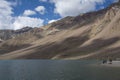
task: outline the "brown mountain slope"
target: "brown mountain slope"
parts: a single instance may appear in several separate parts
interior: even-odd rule
[[[38,32],[33,35],[30,34],[37,31],[36,30],[35,28],[33,32],[27,32],[26,35],[22,35],[17,37],[17,38],[6,41],[3,43],[1,43],[1,47],[0,51],[1,51],[0,59],[99,59],[107,57],[119,58],[120,56],[120,2],[119,2],[111,5],[111,6],[107,8],[96,12],[92,12],[81,15],[74,17],[67,17],[56,22],[50,24],[41,28],[43,30],[40,32]],[[35,37],[36,34],[38,34],[43,37],[37,38]],[[8,51],[5,50],[8,49]]]

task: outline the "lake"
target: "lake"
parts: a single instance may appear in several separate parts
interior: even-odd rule
[[[118,67],[109,67],[101,66],[99,61],[82,61],[78,60],[72,61],[66,60],[68,61],[60,60],[1,60],[0,63],[0,80],[120,80],[120,68]]]

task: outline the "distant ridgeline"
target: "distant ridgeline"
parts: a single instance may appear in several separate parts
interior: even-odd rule
[[[27,32],[33,29],[30,27],[24,27],[24,28],[16,30],[0,30],[0,39],[1,41],[11,39],[16,37],[17,36]]]

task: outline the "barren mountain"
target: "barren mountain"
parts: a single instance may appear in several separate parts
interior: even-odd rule
[[[108,57],[112,57],[113,59],[120,58],[120,1],[117,3],[115,3],[105,9],[97,11],[79,15],[75,17],[71,17],[69,16],[57,21],[47,25],[40,28],[25,28],[20,30],[14,31],[13,30],[9,31],[0,31],[0,38],[1,36],[0,43],[0,59],[102,59]],[[6,33],[6,36],[5,36],[1,33]],[[5,37],[8,36],[7,38]]]

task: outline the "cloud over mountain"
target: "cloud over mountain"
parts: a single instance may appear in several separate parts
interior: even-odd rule
[[[35,26],[37,27],[41,25],[45,24],[46,25],[47,23],[55,21],[54,19],[58,20],[59,19],[63,17],[70,16],[75,16],[80,14],[81,13],[85,13],[87,12],[96,10],[96,6],[100,5],[98,4],[109,3],[107,2],[113,3],[115,1],[119,1],[117,0],[68,0],[36,0],[34,1],[30,0],[0,0],[0,29],[18,29],[24,26],[31,26],[31,27]],[[106,5],[102,5],[101,8],[105,8],[103,7]],[[23,22],[25,18],[26,22],[23,23]],[[37,22],[34,22],[34,18],[35,20]],[[106,4],[107,7],[109,5],[107,4]],[[48,18],[48,20],[45,19]],[[21,20],[20,21],[20,22],[17,21]],[[39,21],[41,22],[38,22]],[[43,22],[44,20],[44,23]]]
[[[106,1],[108,0],[68,0],[70,1],[64,0],[51,0],[51,2],[55,4],[55,7],[54,12],[60,14],[60,16],[64,17],[67,16],[75,16],[80,14],[81,13],[86,13],[87,12],[96,10],[96,5],[98,4],[102,4]],[[118,0],[114,0],[112,1],[116,1]]]
[[[14,2],[14,3],[6,1],[7,0],[0,0],[0,4],[1,2],[0,7],[0,29],[18,29],[22,28],[26,26],[37,27],[39,27],[43,25],[44,20],[40,18],[36,18],[28,17],[28,16],[36,14],[36,12],[31,10],[25,10],[23,14],[22,15],[24,16],[15,16],[17,17],[11,16],[14,14],[13,10],[13,6],[16,6],[18,4]],[[44,11],[40,12],[43,13],[43,12]]]
[[[43,20],[39,18],[33,18],[21,16],[19,16],[19,18],[18,16],[13,24],[14,26],[15,31],[17,29],[19,29],[27,26],[34,27],[39,27],[43,25],[44,20]]]

